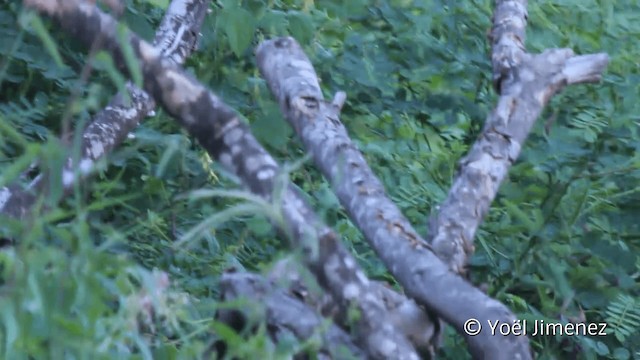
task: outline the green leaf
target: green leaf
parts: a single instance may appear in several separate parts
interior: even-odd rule
[[[413,140],[415,136],[415,131],[412,127],[410,123],[404,122],[398,127],[398,134],[401,138],[409,140]]]
[[[109,78],[122,94],[129,95],[125,88],[126,84],[126,79],[120,72],[117,68],[110,54],[104,51],[100,51],[95,55],[94,62],[94,66],[98,69],[105,71]]]
[[[274,10],[270,10],[265,13],[258,23],[259,27],[264,29],[275,36],[280,36],[287,35],[288,25],[288,20],[287,13],[282,11]]]
[[[255,234],[259,236],[264,236],[272,232],[272,226],[267,219],[261,216],[255,216],[245,221],[245,223],[248,229],[252,231]]]
[[[313,23],[313,20],[309,14],[307,13],[296,11],[291,11],[287,13],[287,18],[289,25],[289,32],[300,44],[304,45],[310,42],[313,37],[315,31]]]
[[[253,132],[261,143],[266,144],[276,149],[284,149],[292,135],[293,131],[288,123],[284,119],[278,105],[273,102],[268,102],[263,104],[261,114],[250,124]]]
[[[6,355],[11,357],[11,351],[14,347],[14,343],[18,340],[19,330],[20,326],[15,316],[16,312],[12,302],[7,299],[3,299],[1,303],[0,310],[0,314],[2,318],[2,326],[4,329],[3,333],[5,340],[5,348],[7,352]]]
[[[55,62],[59,67],[63,67],[64,63],[60,54],[56,43],[51,36],[49,32],[46,28],[40,17],[36,14],[32,12],[25,12],[20,18],[20,23],[24,26],[26,24],[30,24],[35,32],[35,33],[40,39],[45,48],[49,53],[52,57]]]
[[[123,24],[118,24],[118,37],[121,48],[128,71],[134,84],[140,88],[142,88],[144,83],[143,81],[143,77],[139,61],[131,44],[129,41],[129,31],[127,27]]]
[[[505,206],[512,215],[522,222],[529,232],[532,233],[536,231],[542,224],[542,218],[539,209],[533,209],[532,212],[534,216],[534,220],[532,221],[529,214],[528,214],[519,206],[513,203],[506,199],[502,199],[502,201]]]
[[[3,170],[0,174],[0,188],[15,180],[29,165],[34,163],[40,152],[40,148],[36,145],[29,145],[26,150],[22,156],[15,158],[11,164],[3,168]]]
[[[242,8],[233,8],[225,10],[221,15],[223,24],[223,29],[228,38],[229,44],[233,52],[239,57],[240,57],[251,43],[256,26],[256,22],[252,14]]]
[[[613,355],[614,359],[619,360],[627,360],[631,358],[631,354],[628,349],[622,348],[617,348],[613,351]]]

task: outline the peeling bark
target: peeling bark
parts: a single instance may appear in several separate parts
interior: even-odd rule
[[[65,193],[70,192],[78,177],[84,178],[91,172],[96,161],[115,149],[149,112],[156,108],[152,98],[129,82],[126,86],[129,103],[125,101],[127,96],[123,94],[116,94],[108,106],[97,114],[83,132],[80,158],[74,163],[73,158],[68,159],[61,175]],[[181,65],[196,47],[199,31],[209,7],[210,0],[172,0],[156,33],[154,43],[166,57]],[[47,191],[46,177],[39,175],[25,188],[15,184],[0,189],[0,213],[21,220],[27,215],[39,196]]]
[[[218,161],[231,172],[240,178],[251,191],[270,201],[277,201],[281,207],[285,230],[302,250],[306,264],[312,269],[318,280],[339,302],[342,307],[355,306],[362,315],[358,322],[357,335],[362,345],[371,357],[381,359],[418,359],[416,352],[404,335],[397,331],[389,321],[383,304],[371,291],[369,281],[357,265],[356,261],[341,244],[336,234],[323,224],[289,183],[278,184],[280,169],[275,161],[257,141],[246,124],[242,122],[233,110],[214,94],[170,61],[163,58],[160,51],[133,34],[128,33],[129,42],[140,63],[144,81],[144,88]],[[118,39],[115,20],[93,7],[76,0],[24,0],[25,4],[56,19],[64,30],[89,47],[101,35],[103,48],[109,51],[120,70],[130,75]],[[283,191],[281,197],[272,196],[279,191]]]
[[[350,139],[345,128],[339,120],[339,112],[345,96],[341,92],[331,103],[324,100],[314,68],[294,38],[288,37],[263,42],[257,49],[257,63],[262,74],[280,104],[281,109],[307,149],[313,156],[316,165],[330,181],[337,196],[349,215],[393,275],[404,288],[406,293],[418,303],[435,312],[463,334],[467,320],[476,318],[484,328],[478,335],[465,337],[475,359],[531,359],[527,337],[493,335],[489,330],[488,321],[512,323],[518,319],[503,304],[487,296],[450,270],[447,265],[435,255],[427,242],[418,235],[397,207],[386,195],[382,184],[373,173],[363,156]]]
[[[608,56],[604,53],[574,57],[572,49],[551,49],[535,55],[526,53],[524,44],[527,19],[526,0],[496,1],[491,34],[493,74],[494,86],[500,95],[497,106],[487,119],[482,133],[469,152],[459,163],[459,168],[448,195],[429,222],[430,243],[438,256],[450,265],[451,270],[464,274],[467,259],[473,252],[475,234],[498,191],[500,185],[507,175],[509,169],[516,160],[533,125],[552,96],[568,85],[599,81],[608,63]]]

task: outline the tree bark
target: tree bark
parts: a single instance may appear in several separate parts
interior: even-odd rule
[[[380,299],[372,294],[369,281],[354,259],[342,245],[336,234],[319,221],[313,212],[287,180],[282,180],[280,167],[252,135],[249,128],[228,105],[172,62],[164,58],[160,51],[133,34],[127,33],[128,45],[120,45],[116,21],[91,5],[75,0],[56,1],[38,0],[24,0],[25,4],[56,19],[62,28],[89,47],[100,35],[103,49],[108,50],[119,69],[130,76],[122,46],[129,46],[137,56],[143,77],[145,90],[205,148],[209,154],[240,179],[254,193],[280,206],[285,232],[293,238],[304,257],[307,266],[311,268],[321,285],[325,287],[345,310],[352,306],[356,307],[362,315],[356,327],[358,338],[371,357],[382,359],[418,359],[417,353],[406,337],[393,326]]]
[[[221,276],[220,285],[223,300],[248,299],[257,304],[260,317],[266,317],[271,337],[275,342],[291,333],[299,340],[307,340],[318,335],[322,341],[319,353],[334,359],[346,358],[348,356],[358,359],[366,359],[366,353],[352,342],[349,335],[336,325],[325,323],[326,319],[317,314],[314,309],[280,289],[276,288],[270,281],[258,275],[246,273],[226,273]],[[219,313],[220,319],[233,328],[237,327],[236,321],[246,323],[250,316],[246,308],[242,310],[224,310]]]
[[[492,48],[493,79],[495,88],[500,95],[497,106],[487,119],[483,131],[469,152],[459,163],[458,171],[447,197],[438,208],[436,213],[429,221],[429,240],[437,255],[446,262],[455,272],[464,273],[467,259],[473,252],[475,234],[498,191],[500,185],[507,175],[509,169],[516,160],[533,125],[552,96],[563,89],[566,85],[598,82],[608,63],[608,55],[603,53],[575,57],[571,49],[551,49],[536,55],[526,53],[524,44],[527,19],[526,0],[497,0],[493,19],[493,26],[490,36]]]
[[[261,72],[279,103],[282,111],[314,159],[316,165],[329,180],[337,196],[349,215],[398,282],[402,285],[407,295],[451,324],[462,334],[466,335],[465,327],[470,319],[476,319],[484,329],[478,334],[466,338],[475,359],[531,359],[527,337],[511,334],[507,336],[493,335],[489,328],[489,323],[502,322],[512,324],[518,319],[506,306],[488,296],[451,271],[434,253],[427,242],[419,236],[397,207],[387,196],[382,184],[373,173],[363,156],[350,139],[345,128],[339,120],[339,112],[345,95],[340,93],[332,103],[324,100],[314,69],[304,52],[292,37],[264,41],[257,49],[257,61]]]
[[[98,113],[84,130],[78,158],[68,158],[61,174],[64,194],[69,194],[78,178],[85,178],[94,168],[95,162],[118,147],[132,130],[136,128],[140,121],[155,108],[155,103],[149,95],[129,82],[126,86],[127,94],[117,93],[108,106]],[[199,32],[210,4],[210,0],[172,0],[156,33],[154,43],[163,54],[177,64],[182,64],[191,53],[196,49]],[[39,196],[45,195],[48,187],[46,177],[40,173],[26,188],[16,183],[0,188],[0,213],[16,219],[21,219],[28,215]]]

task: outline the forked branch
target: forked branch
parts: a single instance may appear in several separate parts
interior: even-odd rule
[[[494,86],[500,95],[497,106],[487,119],[483,131],[466,156],[460,160],[457,175],[446,198],[429,221],[429,240],[436,254],[456,272],[464,273],[467,259],[473,252],[475,234],[498,191],[500,185],[507,175],[509,169],[516,160],[533,125],[552,96],[568,85],[595,82],[599,81],[608,63],[608,55],[603,53],[575,57],[571,49],[551,49],[535,55],[526,53],[524,44],[527,19],[527,0],[497,0],[493,20],[491,35],[493,74]]]
[[[437,257],[425,240],[420,237],[397,207],[388,197],[380,180],[375,176],[361,153],[352,142],[339,119],[339,105],[324,100],[314,68],[302,49],[292,37],[264,41],[257,49],[258,65],[270,88],[280,104],[281,109],[312,156],[316,165],[330,182],[338,198],[352,220],[363,233],[366,239],[408,295],[421,305],[433,311],[458,330],[461,334],[465,334],[465,325],[469,319],[478,319],[484,326],[497,321],[512,324],[517,318],[504,305],[488,296],[449,270],[448,266]],[[494,336],[487,325],[484,330],[474,336],[466,337],[475,359],[530,359],[528,339],[522,336]]]

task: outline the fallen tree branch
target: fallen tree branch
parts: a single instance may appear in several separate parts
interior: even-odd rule
[[[429,221],[430,242],[436,254],[448,264],[452,270],[463,274],[467,261],[467,257],[473,253],[475,234],[498,191],[500,185],[507,175],[510,167],[516,160],[533,125],[552,96],[568,85],[599,81],[608,63],[608,55],[603,53],[575,57],[571,49],[551,49],[536,55],[526,53],[524,44],[527,19],[527,0],[497,0],[493,19],[493,27],[491,32],[493,73],[494,86],[500,95],[497,106],[487,118],[483,132],[465,157],[460,160],[458,171],[447,197],[439,207],[436,214]]]
[[[512,324],[518,319],[504,305],[488,296],[448,269],[447,265],[435,255],[426,241],[419,236],[394,203],[387,197],[383,186],[373,173],[360,152],[351,141],[339,118],[340,105],[344,100],[341,93],[332,104],[324,100],[314,68],[294,38],[289,37],[266,41],[260,44],[256,52],[259,69],[280,104],[281,109],[307,149],[313,156],[316,165],[329,180],[340,202],[391,273],[403,287],[407,295],[418,303],[435,312],[464,335],[469,319],[478,319],[483,331],[474,336],[466,336],[472,355],[478,359],[531,359],[527,337],[512,334],[507,336],[493,335],[488,324],[497,322]]]
[[[371,281],[372,292],[377,298],[382,299],[386,309],[389,313],[389,319],[395,327],[405,334],[418,350],[420,354],[429,355],[429,358],[435,358],[438,337],[437,328],[431,326],[432,320],[414,301],[403,296],[393,290],[385,284],[379,281]],[[331,294],[323,292],[313,291],[317,287],[309,283],[309,277],[301,266],[291,257],[279,260],[269,272],[269,279],[289,289],[290,294],[299,298],[317,310],[325,317],[329,317],[335,322],[348,329],[350,326],[344,322],[348,314],[340,314],[340,309],[336,309],[335,302]]]
[[[344,330],[324,319],[311,307],[280,289],[276,288],[272,283],[260,275],[245,273],[236,273],[230,272],[222,275],[220,282],[220,288],[222,299],[226,301],[243,298],[249,299],[259,307],[258,312],[262,313],[269,325],[269,332],[273,341],[278,343],[278,339],[290,332],[299,340],[304,341],[319,335],[321,342],[319,353],[328,356],[333,359],[348,358],[366,359],[366,354],[352,342],[349,335]],[[246,325],[247,319],[251,318],[246,309],[227,309],[218,311],[218,318],[239,332]]]
[[[308,206],[289,183],[285,184],[281,198],[273,198],[280,169],[276,162],[260,145],[250,131],[249,127],[239,119],[235,112],[215,95],[173,63],[163,58],[160,51],[133,34],[127,32],[127,38],[140,63],[144,82],[144,88],[217,160],[232,173],[239,177],[251,191],[271,201],[279,201],[285,224],[285,230],[302,250],[306,264],[311,268],[321,285],[331,292],[342,307],[355,306],[361,313],[357,328],[358,339],[372,358],[417,359],[417,354],[405,336],[396,330],[388,320],[388,316],[381,301],[371,294],[368,280],[353,258],[341,244],[336,234],[320,222]],[[24,0],[25,4],[56,19],[63,29],[86,45],[91,45],[98,35],[102,36],[104,48],[110,52],[115,63],[121,71],[128,74],[125,58],[118,39],[117,26],[113,19],[88,4],[73,0],[58,1],[50,0]]]
[[[140,120],[155,109],[155,103],[144,91],[139,89],[129,82],[126,86],[127,94],[117,93],[107,106],[95,116],[83,132],[79,158],[75,163],[73,158],[67,159],[62,175],[62,186],[65,194],[70,192],[78,178],[86,177],[92,170],[96,161],[114,150],[138,124]],[[199,31],[209,7],[210,0],[172,0],[155,35],[154,43],[166,57],[181,65],[196,47]],[[16,219],[22,219],[27,215],[39,196],[47,192],[47,178],[41,173],[25,188],[16,183],[0,189],[0,213]],[[129,102],[124,101],[128,96]]]

